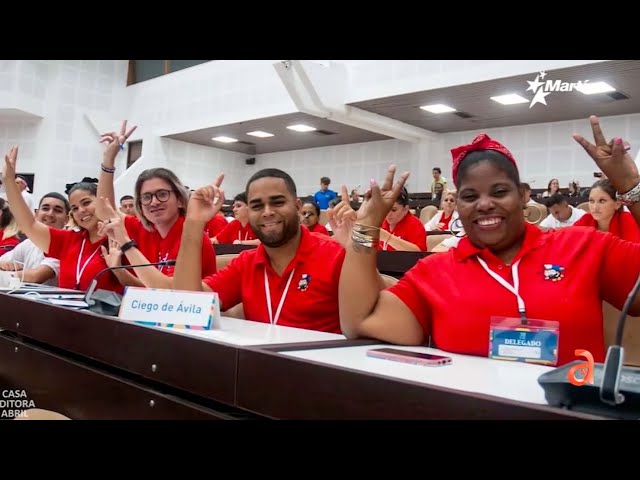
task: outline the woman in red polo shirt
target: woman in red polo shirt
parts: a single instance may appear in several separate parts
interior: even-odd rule
[[[102,256],[106,240],[99,232],[98,218],[95,214],[96,202],[96,184],[87,182],[76,183],[69,191],[69,201],[72,215],[79,228],[71,230],[62,230],[47,226],[35,219],[33,211],[25,201],[14,182],[5,181],[15,177],[15,170],[18,151],[18,147],[13,147],[5,157],[5,169],[4,176],[7,198],[11,205],[14,216],[20,228],[34,244],[49,256],[60,260],[59,287],[80,290],[86,290],[94,277],[107,266]],[[97,288],[122,293],[124,289],[115,274],[110,272],[99,277]]]
[[[301,224],[305,226],[310,232],[320,233],[328,236],[329,234],[325,226],[321,225],[319,222],[320,213],[320,209],[318,205],[314,203],[305,203],[302,207],[300,212]]]
[[[546,232],[526,223],[523,215],[524,197],[515,160],[505,147],[482,133],[469,145],[453,149],[453,178],[458,190],[458,212],[466,234],[456,249],[421,259],[396,285],[380,293],[377,287],[376,262],[377,225],[381,224],[394,203],[409,173],[404,173],[392,188],[395,167],[390,168],[382,189],[373,182],[367,200],[358,211],[351,244],[347,247],[339,287],[340,316],[343,332],[350,337],[365,336],[400,344],[419,345],[430,335],[441,350],[470,355],[488,356],[492,317],[510,317],[558,322],[559,336],[556,364],[562,365],[575,359],[574,349],[590,350],[596,362],[602,362],[605,356],[602,309],[603,300],[621,309],[640,272],[640,264],[628,260],[640,257],[640,244],[625,241],[591,228],[576,227]],[[607,144],[596,117],[590,117],[596,146],[579,135],[574,136],[628,201],[635,220],[640,219],[640,173],[619,138]],[[640,310],[640,299],[636,298],[629,311],[633,316]]]
[[[589,194],[589,208],[590,212],[582,216],[579,220],[574,223],[574,226],[588,226],[593,227],[602,232],[608,232],[622,239],[634,242],[640,242],[640,227],[631,213],[624,210],[622,203],[616,197],[616,191],[609,179],[605,179],[597,181],[592,187]]]
[[[378,248],[381,250],[396,251],[427,251],[426,234],[424,226],[417,217],[409,212],[408,199],[408,191],[403,187],[396,201],[387,215],[381,227],[380,234],[380,242]]]
[[[120,249],[131,265],[162,262],[169,260],[176,260],[181,240],[188,195],[186,188],[173,172],[165,168],[154,168],[145,170],[139,175],[135,185],[135,205],[137,216],[119,214],[113,208],[115,195],[113,185],[113,179],[115,159],[125,143],[136,127],[127,130],[127,122],[124,120],[119,134],[114,132],[102,135],[101,142],[106,144],[98,187],[98,197],[105,200],[98,202],[96,213],[104,222],[104,232],[112,239],[120,244]],[[171,289],[174,266],[160,265],[135,269],[135,276],[125,273],[131,283],[152,288]],[[206,242],[202,244],[201,256],[203,275],[210,275],[216,273],[215,253],[209,239],[203,232]]]
[[[20,243],[19,229],[8,203],[4,199],[0,198],[0,255],[12,249]]]

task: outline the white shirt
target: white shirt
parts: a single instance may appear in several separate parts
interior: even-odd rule
[[[433,231],[441,221],[444,214],[444,210],[439,210],[430,220],[424,224],[426,231]],[[451,231],[453,226],[453,230],[458,230],[462,227],[457,228],[452,224],[457,221],[459,225],[460,222],[458,220],[459,217],[457,210],[454,210],[451,217],[448,230]]]
[[[580,218],[586,213],[584,210],[572,207],[570,204],[569,207],[572,211],[571,215],[567,220],[562,222],[558,220],[550,213],[539,225],[540,228],[555,229],[571,226]]]
[[[44,265],[54,270],[55,276],[43,283],[46,285],[53,286],[58,286],[59,264],[59,260],[53,258],[45,257],[42,251],[30,240],[27,239],[20,243],[12,250],[6,253],[0,257],[0,261],[5,262],[9,262],[16,261],[23,265],[23,270],[30,270],[38,267]]]
[[[32,196],[26,189],[21,192],[22,196],[32,212],[36,209],[35,204]]]

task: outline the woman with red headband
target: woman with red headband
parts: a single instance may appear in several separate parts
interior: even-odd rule
[[[408,177],[407,172],[393,185],[395,167],[391,166],[382,187],[372,181],[371,188],[358,212],[341,273],[339,292],[340,316],[343,333],[349,337],[370,337],[397,344],[421,345],[430,334],[439,349],[462,354],[497,357],[489,343],[503,334],[496,319],[507,318],[521,322],[522,326],[543,325],[549,335],[555,335],[556,348],[550,350],[555,357],[546,364],[562,365],[575,359],[574,349],[590,350],[596,362],[604,362],[602,300],[621,309],[640,272],[640,263],[628,261],[640,257],[640,246],[587,227],[545,232],[527,223],[523,217],[524,197],[515,160],[506,148],[482,133],[469,145],[453,149],[453,179],[458,191],[458,213],[466,235],[455,249],[422,259],[395,285],[381,293],[377,287],[376,262],[379,228]],[[607,143],[596,117],[591,117],[595,146],[578,134],[574,136],[623,196],[636,220],[640,220],[640,175],[620,138]],[[640,299],[635,299],[629,312],[633,315],[640,312]],[[526,361],[536,361],[532,349]],[[519,340],[511,339],[508,343],[520,345]]]

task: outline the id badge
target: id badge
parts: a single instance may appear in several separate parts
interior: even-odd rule
[[[558,322],[533,319],[529,319],[524,324],[520,318],[506,317],[491,317],[490,332],[489,358],[503,360],[516,361],[551,366],[556,366],[558,357],[559,333]]]

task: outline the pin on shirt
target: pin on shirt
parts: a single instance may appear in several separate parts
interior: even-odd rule
[[[565,268],[561,266],[554,264],[544,264],[544,272],[545,280],[550,280],[554,282],[561,280],[564,276],[563,272]]]
[[[303,274],[299,282],[298,286],[298,290],[303,292],[306,291],[310,282],[310,275],[306,274]]]

